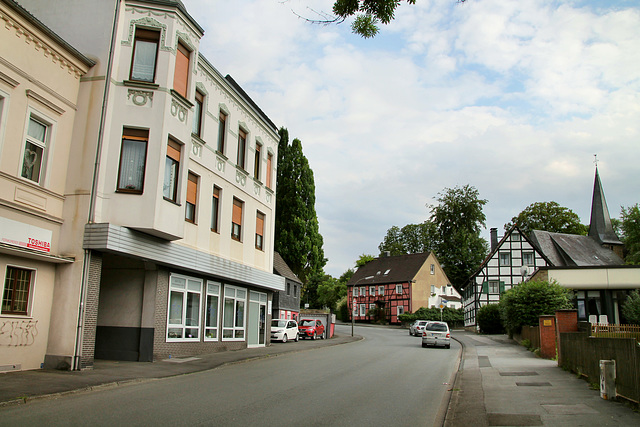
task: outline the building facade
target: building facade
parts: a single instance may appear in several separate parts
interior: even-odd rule
[[[273,292],[285,289],[285,279],[273,273],[273,249],[278,129],[231,77],[221,75],[199,51],[203,30],[179,0],[58,1],[55,8],[40,0],[23,0],[24,6],[98,62],[81,80],[77,111],[85,112],[75,120],[67,182],[62,231],[71,237],[64,248],[77,259],[58,273],[59,287],[53,295],[52,323],[45,365],[51,367],[90,368],[95,358],[148,361],[168,357],[268,345],[269,306]]]
[[[69,160],[72,147],[72,136],[74,121],[78,114],[78,97],[81,79],[95,64],[12,0],[0,0],[0,18],[2,22],[0,33],[0,272],[2,276],[0,324],[0,371],[41,368],[50,340],[49,334],[57,274],[63,268],[74,263],[76,255],[67,251],[63,243],[64,205],[66,198],[66,171],[72,165]]]
[[[295,273],[289,267],[278,252],[274,252],[274,273],[279,275],[285,278],[285,289],[274,293],[273,297],[272,318],[299,320],[300,312],[300,303],[302,283]]]
[[[357,270],[347,284],[349,308],[355,320],[365,322],[382,320],[394,324],[402,323],[397,316],[406,313],[412,313],[422,307],[428,308],[446,306],[453,308],[459,308],[460,296],[450,283],[433,252],[427,253],[393,256],[382,256],[369,262]]]

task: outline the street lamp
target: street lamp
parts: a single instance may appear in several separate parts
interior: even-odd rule
[[[356,311],[356,299],[354,295],[352,303],[353,303],[352,313],[351,311],[352,323],[352,338],[354,335],[354,322]],[[355,287],[360,281],[365,280],[373,279],[375,277],[373,276],[367,276],[357,280],[353,285],[353,289],[355,289]],[[353,296],[353,291],[352,294]]]

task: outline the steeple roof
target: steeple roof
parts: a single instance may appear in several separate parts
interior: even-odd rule
[[[604,194],[597,167],[596,167],[591,212],[590,225],[588,235],[600,244],[622,245],[622,243],[614,232]]]

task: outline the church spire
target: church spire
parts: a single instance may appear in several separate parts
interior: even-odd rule
[[[605,245],[610,247],[623,244],[615,233],[612,226],[610,217],[596,163],[596,167],[590,220],[589,235],[601,245]]]

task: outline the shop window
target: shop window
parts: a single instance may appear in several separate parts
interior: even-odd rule
[[[220,203],[220,197],[221,189],[214,185],[213,189],[212,202],[211,231],[215,232],[219,232],[219,225]]]
[[[181,147],[177,142],[172,139],[169,139],[167,147],[167,151],[165,163],[165,168],[163,186],[163,197],[167,200],[174,202],[177,200],[177,193],[179,170]]]
[[[202,280],[178,275],[172,274],[170,278],[169,301],[167,331],[167,341],[199,341],[201,308]]]
[[[131,69],[130,72],[130,80],[140,81],[153,83],[155,80],[155,75],[158,47],[160,36],[160,32],[138,28],[136,28]]]
[[[187,99],[189,68],[189,60],[191,53],[182,42],[179,41],[176,50],[176,59],[173,90]]]
[[[245,310],[247,291],[244,289],[232,286],[224,286],[224,293],[223,320],[223,340],[229,340],[242,341],[245,337]]]
[[[143,187],[145,174],[147,146],[149,131],[142,129],[123,128],[123,133],[119,169],[117,191],[139,194],[143,193]]]
[[[192,223],[196,223],[196,215],[198,184],[198,176],[189,171],[188,175],[187,188],[186,205],[185,216],[185,220]]]
[[[227,116],[224,112],[220,111],[219,116],[218,138],[218,142],[217,151],[222,154],[224,154],[225,146],[226,130]]]
[[[239,241],[243,240],[242,239],[242,225],[243,207],[244,203],[238,199],[234,198],[233,202],[232,221],[232,228],[231,235],[232,239]]]
[[[218,341],[218,326],[220,298],[220,294],[221,284],[214,282],[207,282],[207,284],[205,314],[205,341]]]
[[[196,90],[195,97],[194,113],[194,117],[192,129],[192,134],[202,138],[202,130],[204,114],[204,95],[198,90]]]
[[[247,134],[241,129],[239,129],[238,143],[237,162],[238,167],[245,169],[246,151],[246,144]]]
[[[263,213],[257,212],[256,219],[256,236],[255,245],[256,249],[263,250],[264,240],[264,228],[265,216]]]
[[[33,270],[24,269],[15,267],[7,266],[5,279],[4,290],[2,297],[2,308],[1,313],[11,315],[29,315],[30,294],[32,286],[32,280],[35,275]]]

